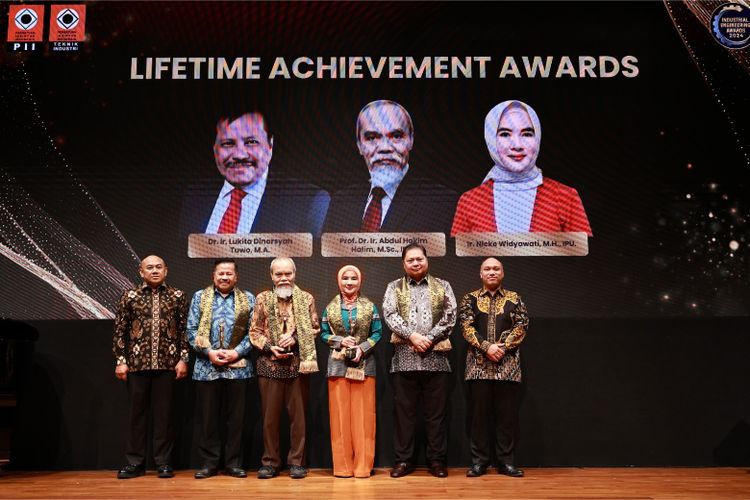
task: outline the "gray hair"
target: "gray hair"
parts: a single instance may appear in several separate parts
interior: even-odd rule
[[[375,108],[384,105],[391,105],[401,110],[404,114],[406,118],[408,131],[410,137],[413,137],[414,131],[413,123],[410,115],[404,107],[395,101],[387,100],[376,100],[365,105],[360,111],[357,117],[356,124],[356,136],[358,143],[360,139],[361,124],[360,126],[362,116],[365,111],[371,108]]]
[[[296,265],[292,259],[288,257],[276,257],[271,261],[270,268],[270,272],[273,273],[273,267],[277,262],[286,260],[287,261],[291,262],[293,270],[296,274]]]

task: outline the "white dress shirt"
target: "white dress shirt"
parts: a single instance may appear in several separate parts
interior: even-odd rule
[[[240,219],[237,228],[237,234],[250,233],[262,199],[267,183],[268,169],[257,182],[242,188],[247,194],[241,201],[241,206]],[[211,216],[205,231],[206,234],[217,234],[222,219],[230,204],[232,191],[236,188],[226,180],[218,196]]]

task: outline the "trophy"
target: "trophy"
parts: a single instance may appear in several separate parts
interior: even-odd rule
[[[284,312],[282,315],[283,326],[282,327],[282,335],[286,335],[287,333],[287,321],[289,317],[288,313]],[[283,354],[288,354],[292,353],[292,349],[291,346],[290,346],[283,349]]]
[[[219,331],[219,349],[223,349],[224,347],[224,328],[225,326],[223,320],[219,325],[218,327]],[[218,370],[225,370],[227,366],[220,366],[219,365]],[[220,359],[223,359],[223,356],[220,356]]]

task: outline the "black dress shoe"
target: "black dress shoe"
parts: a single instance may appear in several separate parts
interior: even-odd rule
[[[236,478],[246,478],[247,474],[245,470],[239,467],[227,467],[224,472],[225,475],[230,476]]]
[[[157,474],[158,478],[172,478],[174,477],[174,473],[173,469],[170,465],[166,464],[159,466],[157,470]]]
[[[524,472],[520,469],[511,464],[503,464],[498,466],[498,473],[513,477],[524,477]]]
[[[390,476],[393,478],[397,478],[405,476],[414,471],[413,467],[409,464],[405,462],[398,462],[390,472]]]
[[[120,479],[129,479],[145,475],[145,466],[141,465],[128,464],[118,471],[117,478]]]
[[[278,471],[274,467],[270,466],[263,466],[258,470],[257,475],[257,479],[269,479],[274,477],[278,475]]]
[[[484,475],[486,472],[487,466],[485,465],[477,464],[473,464],[471,468],[467,470],[466,475],[468,477],[478,477]]]
[[[218,471],[214,468],[212,468],[205,467],[196,471],[194,475],[195,479],[205,479],[216,475]]]
[[[441,462],[433,462],[428,469],[430,473],[435,477],[444,478],[448,476],[448,472],[446,466]]]
[[[307,469],[303,466],[299,465],[290,465],[290,478],[295,479],[301,479],[306,477],[308,473]]]

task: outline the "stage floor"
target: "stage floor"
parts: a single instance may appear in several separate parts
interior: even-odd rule
[[[377,469],[375,475],[368,479],[342,479],[332,477],[330,470],[313,469],[305,480],[291,480],[285,470],[280,477],[269,480],[258,480],[252,475],[246,479],[236,479],[220,475],[206,480],[194,480],[192,470],[179,470],[174,479],[157,479],[154,471],[148,471],[146,476],[128,480],[116,480],[115,471],[5,472],[0,476],[0,499],[79,499],[83,498],[130,499],[161,498],[213,500],[247,498],[293,498],[300,500],[339,499],[343,500],[426,499],[548,499],[552,500],[595,499],[720,499],[725,500],[750,498],[750,468],[525,468],[526,476],[520,479],[498,475],[493,468],[481,478],[466,478],[464,468],[452,468],[448,478],[438,479],[421,470],[401,479],[391,479],[387,469]]]

